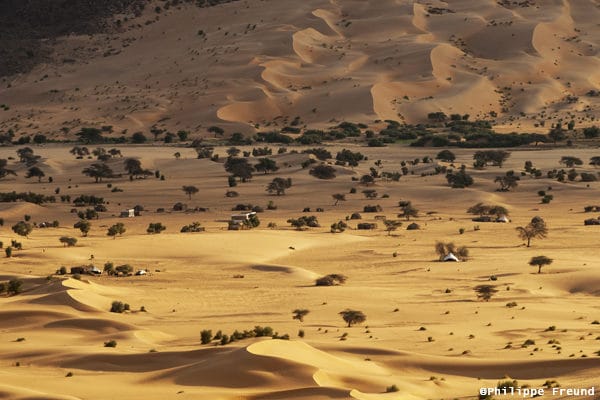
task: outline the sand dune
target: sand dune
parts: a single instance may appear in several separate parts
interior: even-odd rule
[[[41,392],[25,388],[8,385],[4,384],[0,384],[0,398],[12,399],[19,400],[44,400],[42,399],[51,400],[80,400],[80,398],[72,396],[64,395],[56,395],[44,392]]]
[[[232,3],[202,10],[186,4],[164,10],[152,24],[138,26],[139,18],[129,21],[124,32],[108,36],[115,45],[90,37],[70,37],[57,41],[55,62],[37,68],[27,75],[8,77],[11,84],[0,97],[1,102],[10,104],[10,110],[3,112],[2,130],[19,123],[24,133],[36,133],[40,125],[60,136],[60,127],[77,129],[80,124],[112,125],[115,131],[147,129],[154,125],[174,131],[184,129],[205,136],[208,125],[221,124],[231,130],[253,131],[279,126],[297,116],[310,126],[327,127],[332,119],[371,123],[376,119],[395,119],[413,123],[425,121],[427,112],[441,111],[488,119],[493,111],[500,130],[527,129],[541,131],[539,120],[548,120],[549,125],[573,113],[582,125],[593,123],[591,117],[597,117],[597,97],[585,96],[591,90],[599,90],[597,32],[594,23],[600,13],[592,0],[510,4],[490,1],[476,3],[454,0],[433,5],[422,1],[355,1],[333,2],[313,0],[299,4],[286,2],[248,3],[244,8]],[[75,49],[88,46],[97,50],[83,58]],[[53,163],[52,168],[59,174],[62,165]],[[157,47],[166,50],[159,56],[154,53]],[[141,19],[156,17],[148,11]],[[202,26],[203,35],[197,36],[198,26]]]
[[[267,272],[275,272],[287,274],[291,275],[298,278],[306,280],[311,283],[320,276],[318,274],[309,270],[302,268],[290,266],[262,265],[255,265],[250,268],[260,271]]]
[[[203,361],[196,362],[184,367],[178,368],[160,375],[156,378],[171,380],[177,384],[187,386],[216,386],[226,388],[253,388],[268,387],[275,390],[297,386],[302,387],[311,381],[311,374],[309,370],[293,362],[285,360],[279,360],[267,357],[258,357],[244,348],[231,351],[219,353]],[[227,374],[222,374],[221,371],[227,371]],[[235,379],[230,378],[235,375]]]

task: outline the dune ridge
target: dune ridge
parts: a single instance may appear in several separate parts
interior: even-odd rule
[[[5,130],[14,125],[46,128],[59,138],[59,128],[75,128],[84,123],[110,125],[115,129],[141,130],[154,126],[172,130],[184,129],[203,134],[208,126],[219,124],[235,130],[251,131],[284,126],[297,116],[309,126],[322,127],[341,120],[369,123],[376,119],[389,119],[413,123],[427,121],[427,113],[439,111],[495,120],[500,131],[545,130],[543,119],[553,123],[574,114],[581,124],[590,124],[597,115],[598,98],[586,94],[600,89],[597,29],[593,26],[600,13],[592,0],[524,2],[514,6],[501,2],[469,2],[454,0],[434,5],[419,1],[355,1],[333,2],[313,0],[297,4],[269,1],[267,7],[251,2],[244,8],[234,2],[202,10],[185,4],[162,11],[157,20],[141,29],[135,22],[150,16],[149,10],[127,24],[125,31],[105,37],[122,41],[122,46],[107,46],[101,38],[74,36],[58,40],[52,62],[39,66],[30,73],[9,78],[11,85],[0,96],[3,103],[10,103],[10,110],[4,111],[0,127]],[[74,49],[94,48],[84,57]],[[119,74],[118,82],[111,83],[111,74]],[[197,36],[197,26],[203,26],[202,35]],[[155,48],[166,50],[158,57]]]

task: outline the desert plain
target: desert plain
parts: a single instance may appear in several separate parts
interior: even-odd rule
[[[255,174],[252,180],[229,189],[223,163],[197,158],[194,149],[157,146],[120,146],[123,157],[109,161],[116,171],[127,157],[140,158],[144,167],[159,171],[165,178],[129,179],[127,175],[97,183],[80,171],[92,161],[76,159],[65,145],[48,145],[34,149],[52,183],[24,178],[25,165],[1,183],[4,190],[52,194],[59,186],[61,195],[91,194],[105,199],[107,211],[98,213],[86,238],[73,226],[78,220],[71,203],[1,203],[2,240],[18,239],[24,247],[2,261],[2,281],[22,279],[23,293],[1,298],[0,371],[3,397],[16,399],[137,398],[285,399],[356,398],[476,398],[479,387],[492,387],[509,377],[536,388],[555,380],[563,387],[591,387],[598,383],[599,328],[597,226],[583,226],[584,207],[598,198],[599,184],[522,177],[516,189],[499,193],[494,178],[505,170],[521,171],[527,159],[543,170],[555,168],[564,152],[586,159],[595,154],[596,149],[514,149],[503,167],[468,168],[476,183],[462,190],[449,187],[443,175],[421,175],[441,162],[418,164],[397,182],[378,180],[367,187],[351,179],[368,173],[373,160],[381,160],[381,170],[399,170],[401,161],[436,155],[432,149],[391,146],[377,149],[350,145],[344,147],[361,152],[369,158],[354,168],[337,166],[337,177],[326,181],[313,177],[300,164],[311,156],[300,152],[270,156],[282,168],[269,174]],[[149,271],[146,276],[56,275],[58,268],[92,264],[101,269],[107,261]],[[200,331],[231,333],[251,329],[257,325],[270,327],[281,336],[288,333],[290,339],[250,338],[223,345],[217,340],[201,345]],[[265,206],[271,200],[278,208],[258,213],[260,225],[252,230],[227,231],[228,221],[237,203]],[[476,223],[465,210],[479,202],[504,206],[509,212],[511,223]],[[548,224],[548,235],[527,247],[514,228],[525,225],[536,215]],[[440,262],[434,248],[437,240],[469,247],[469,258],[463,262]],[[10,227],[29,214],[32,222],[60,220],[59,228],[37,228],[26,238],[16,236]],[[299,231],[285,221],[305,215],[316,215],[321,227]],[[292,179],[293,185],[279,196],[265,192],[266,185],[276,176]],[[338,313],[348,309],[363,311],[367,320],[348,328]],[[334,273],[348,277],[344,285],[315,287],[315,278]],[[408,221],[399,217],[399,201],[411,201],[419,214]],[[478,299],[475,286],[491,283],[498,290],[488,302]],[[527,261],[542,254],[555,260],[539,274]],[[473,149],[455,150],[455,165],[472,163]],[[141,204],[145,210],[136,218],[119,218],[120,211]],[[121,236],[107,237],[107,227],[122,221],[127,229]],[[205,232],[179,233],[181,227],[195,221],[201,222]],[[386,232],[380,216],[404,222],[397,230]],[[121,314],[109,312],[113,300],[128,303],[131,309]],[[147,234],[147,226],[158,221],[167,227],[161,234]],[[341,220],[349,225],[343,233],[331,233],[329,225]],[[378,222],[378,229],[364,231],[355,229],[358,222]],[[77,237],[76,246],[66,247],[57,240],[62,236]],[[540,204],[540,189],[553,194],[551,204]],[[376,213],[362,213],[365,204],[378,204],[383,209]],[[310,310],[302,322],[292,318],[294,309]],[[200,190],[189,198],[182,190],[183,185],[194,185]],[[346,200],[334,205],[333,193],[346,193]],[[171,211],[176,202],[186,203],[189,211]],[[378,198],[365,199],[364,190],[377,190]],[[14,149],[0,149],[0,158],[10,157]],[[361,212],[362,220],[345,220],[353,212]],[[420,225],[420,230],[405,230],[412,221]],[[235,190],[240,197],[224,197],[227,190]],[[114,348],[103,345],[112,340],[118,342]],[[399,391],[385,393],[393,384]],[[207,211],[190,211],[199,206]]]

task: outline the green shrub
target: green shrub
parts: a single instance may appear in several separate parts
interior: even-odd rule
[[[223,334],[221,338],[220,344],[223,345],[225,345],[229,343],[230,342],[229,340],[229,336],[225,334]]]
[[[147,229],[147,233],[152,234],[158,234],[165,230],[167,228],[161,224],[163,223],[158,222],[160,223],[150,223]]]
[[[128,311],[130,308],[129,304],[124,303],[120,301],[113,301],[111,305],[110,312],[117,313],[123,313],[124,311]]]
[[[6,290],[9,295],[16,295],[22,292],[23,281],[17,279],[13,279],[8,282],[7,288]]]
[[[192,222],[191,224],[183,226],[180,231],[180,232],[184,233],[195,232],[204,232],[205,228],[201,226],[200,222]]]
[[[344,275],[340,274],[330,274],[317,279],[316,278],[315,285],[318,286],[334,286],[344,284],[348,278]]]
[[[104,347],[108,347],[115,348],[117,346],[117,342],[114,340],[109,340],[111,341],[104,342]]]
[[[527,347],[531,345],[535,345],[535,341],[531,339],[526,339],[528,340],[525,340],[521,347]]]
[[[268,326],[264,327],[259,326],[255,326],[254,330],[253,330],[256,335],[256,337],[261,337],[272,336],[273,334],[273,330],[272,328]]]
[[[202,330],[201,333],[201,344],[207,344],[211,342],[212,338],[212,331],[210,330]]]
[[[386,388],[386,393],[398,392],[399,390],[399,388],[395,384]]]

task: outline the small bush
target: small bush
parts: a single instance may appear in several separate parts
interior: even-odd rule
[[[316,278],[315,285],[318,286],[334,286],[344,284],[348,278],[344,275],[338,274],[330,274],[317,279]]]
[[[398,392],[399,390],[399,388],[395,384],[386,388],[386,393]]]
[[[519,387],[518,381],[516,380],[509,380],[505,381],[502,381],[498,382],[497,387],[498,389],[502,389],[517,388]]]
[[[110,310],[110,312],[117,313],[122,313],[130,309],[130,308],[129,304],[124,303],[120,301],[113,301]]]
[[[114,340],[109,340],[111,341],[104,342],[104,347],[108,347],[115,348],[117,346],[117,342]]]
[[[357,224],[357,229],[362,230],[372,230],[377,229],[377,224],[375,223],[361,223]]]
[[[211,342],[212,338],[212,331],[210,330],[202,330],[201,333],[201,344],[207,344]]]
[[[202,227],[200,223],[196,221],[197,222],[192,222],[191,224],[183,226],[180,231],[180,232],[184,233],[197,232],[204,232],[206,228]]]
[[[309,171],[310,175],[311,175],[319,179],[332,179],[336,177],[336,169],[328,165],[318,165],[313,168]]]
[[[158,234],[165,230],[167,228],[159,222],[157,223],[150,223],[146,231],[150,234]]]
[[[525,340],[521,347],[527,347],[531,345],[535,345],[535,341],[531,339],[526,339],[528,340]]]
[[[13,279],[8,282],[6,286],[6,292],[10,295],[16,295],[22,292],[23,281],[17,279]]]

